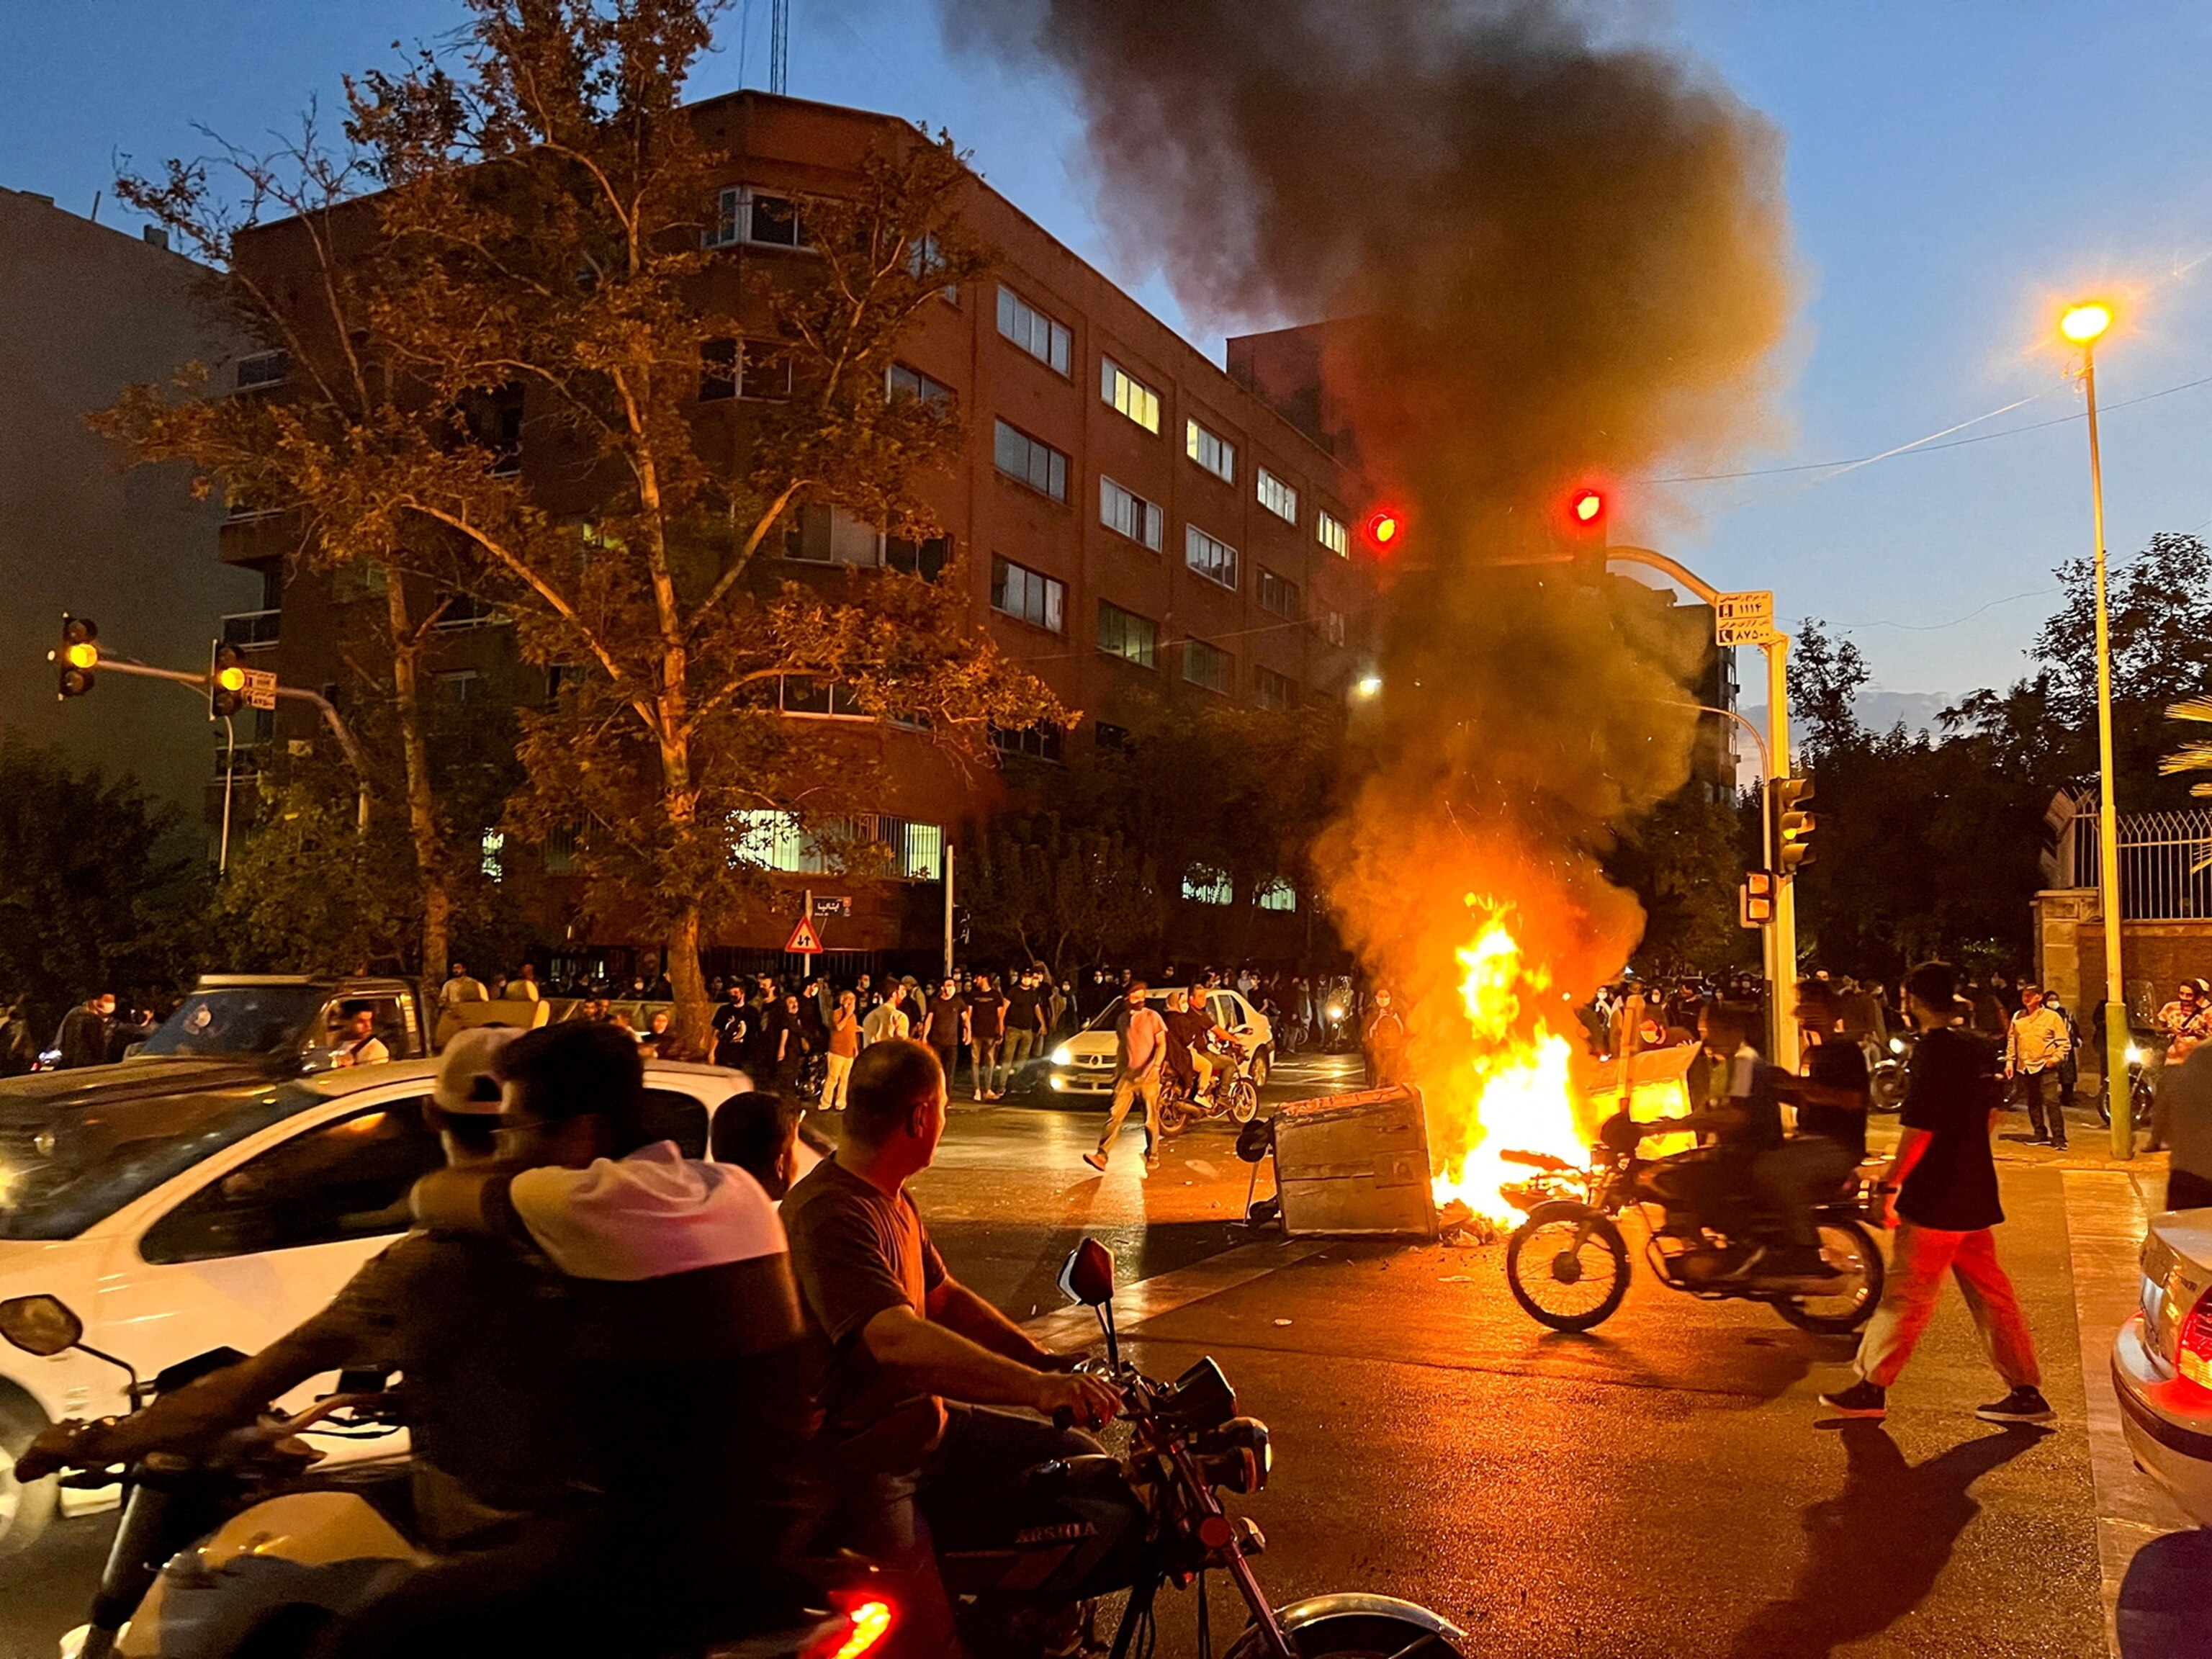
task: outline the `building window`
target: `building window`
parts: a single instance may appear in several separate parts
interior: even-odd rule
[[[701,365],[699,401],[716,401],[734,398],[738,394],[739,378],[739,343],[732,337],[704,340],[701,345]]]
[[[782,675],[775,681],[775,700],[778,711],[787,715],[864,720],[872,718],[861,705],[856,693],[843,683],[808,675]]]
[[[948,402],[953,395],[951,389],[907,365],[895,362],[886,369],[886,395],[889,401],[896,401],[904,396],[935,405]]]
[[[1191,639],[1182,642],[1182,677],[1186,683],[1226,696],[1231,693],[1235,682],[1234,659],[1230,653],[1201,641]]]
[[[993,726],[989,730],[990,741],[1000,752],[1059,763],[1063,758],[1064,734],[1060,727],[1045,722],[1025,728],[1012,729]]]
[[[1298,504],[1297,490],[1263,465],[1257,469],[1257,499],[1264,508],[1294,526],[1297,523]]]
[[[1209,430],[1194,418],[1187,421],[1187,453],[1191,459],[1210,473],[1233,484],[1236,472],[1236,448],[1232,443]]]
[[[798,204],[789,198],[757,191],[745,185],[723,189],[718,195],[715,222],[702,235],[703,246],[716,248],[745,244],[786,247],[807,246]]]
[[[542,865],[545,873],[550,875],[569,875],[576,871],[579,833],[573,826],[558,828],[549,832],[541,845]]]
[[[1263,567],[1257,574],[1256,597],[1261,608],[1285,618],[1296,619],[1299,615],[1299,591],[1297,584]]]
[[[1067,456],[1002,421],[995,422],[994,461],[997,470],[1058,501],[1067,500]]]
[[[479,853],[480,874],[495,883],[503,881],[503,857],[505,836],[502,831],[488,827],[481,833]]]
[[[950,539],[942,536],[917,540],[893,537],[886,538],[884,546],[884,562],[889,568],[933,583],[939,579],[950,556]]]
[[[1098,611],[1097,645],[1101,651],[1150,669],[1156,666],[1158,625],[1152,620],[1102,600]]]
[[[1056,634],[1063,632],[1065,585],[1057,580],[994,555],[990,600],[994,610]]]
[[[1205,866],[1193,866],[1183,875],[1181,893],[1185,901],[1201,904],[1224,906],[1233,903],[1233,886],[1226,872]]]
[[[908,269],[916,279],[926,283],[943,271],[948,264],[939,240],[933,233],[925,233],[913,245],[908,254]],[[939,290],[939,296],[957,308],[959,290],[957,283],[947,283]]]
[[[1296,890],[1292,884],[1280,878],[1276,878],[1259,886],[1254,893],[1254,903],[1260,909],[1284,912],[1295,912],[1297,907]]]
[[[1322,631],[1324,638],[1329,645],[1340,647],[1345,644],[1346,633],[1346,618],[1343,613],[1333,611],[1325,613],[1322,620]]]
[[[1186,525],[1186,564],[1190,569],[1234,591],[1238,586],[1237,550],[1192,525]]]
[[[472,668],[439,673],[434,678],[440,696],[453,702],[466,703],[479,700],[483,693],[483,676]]]
[[[839,873],[843,868],[842,848],[869,847],[882,848],[884,872],[896,880],[931,881],[941,878],[943,827],[879,815],[833,820],[821,825],[819,834],[808,833],[794,813],[774,809],[746,809],[731,814],[729,861],[793,873]]]
[[[1316,510],[1316,535],[1320,544],[1339,557],[1348,557],[1349,547],[1348,532],[1345,524],[1325,510]]]
[[[1020,348],[1064,376],[1071,374],[1072,334],[1066,326],[1021,300],[1012,289],[1001,285],[998,291],[997,325],[1000,332]]]
[[[439,610],[434,627],[441,630],[459,630],[502,624],[510,619],[495,605],[468,594],[441,594],[438,599]]]
[[[1102,523],[1110,529],[1156,551],[1162,549],[1164,515],[1160,507],[1141,498],[1103,474],[1100,482],[1100,513]]]
[[[873,568],[882,563],[883,533],[842,507],[805,503],[787,515],[784,557],[793,561]]]
[[[1118,752],[1127,752],[1129,742],[1129,731],[1125,726],[1098,720],[1094,725],[1094,744],[1099,750]]]
[[[240,391],[278,384],[289,377],[291,360],[288,350],[276,349],[246,356],[238,360],[235,366],[235,387]]]
[[[1297,701],[1297,687],[1287,677],[1264,667],[1255,667],[1255,701],[1260,708],[1272,709],[1286,710],[1295,707]]]
[[[1102,396],[1104,401],[1146,430],[1157,434],[1160,428],[1159,393],[1130,374],[1110,358],[1102,358]]]

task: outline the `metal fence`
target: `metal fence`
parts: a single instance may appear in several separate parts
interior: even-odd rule
[[[2154,921],[2212,919],[2212,811],[2186,811],[2120,816],[2118,823],[2118,872],[2122,915],[2125,920]],[[2101,878],[2098,813],[2081,812],[2067,826],[2071,844],[2072,886],[2097,887]]]

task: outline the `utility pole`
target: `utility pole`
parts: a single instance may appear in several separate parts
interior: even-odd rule
[[[956,849],[948,840],[943,846],[945,877],[945,894],[943,927],[943,972],[947,978],[953,975],[955,965],[955,872]]]

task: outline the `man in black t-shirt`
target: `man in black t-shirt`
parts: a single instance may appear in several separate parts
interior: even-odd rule
[[[1813,1207],[1835,1193],[1864,1154],[1869,1079],[1863,1051],[1840,1033],[1841,1020],[1825,982],[1806,981],[1798,987],[1798,1013],[1805,1046],[1806,1075],[1784,1084],[1784,1092],[1797,1102],[1797,1131],[1780,1146],[1758,1155],[1754,1177],[1768,1200],[1784,1218],[1787,1241],[1763,1266],[1780,1273],[1833,1279],[1837,1273],[1820,1255]]]
[[[1885,1218],[1898,1232],[1882,1301],[1864,1334],[1856,1362],[1859,1382],[1820,1398],[1838,1415],[1878,1419],[1886,1414],[1886,1391],[1902,1372],[1934,1312],[1947,1272],[1957,1278],[1991,1362],[2010,1389],[2005,1399],[1976,1409],[1978,1417],[2002,1423],[2044,1423],[2055,1415],[2039,1391],[2039,1369],[2034,1345],[2012,1283],[1997,1259],[1992,1230],[2003,1220],[1990,1142],[1991,1122],[2002,1098],[1996,1047],[1991,1040],[1958,1024],[1955,975],[1948,963],[1930,963],[1915,969],[1906,981],[1908,1012],[1922,1035],[1913,1054],[1900,1121],[1904,1131],[1887,1178],[1893,1191]]]
[[[1023,1066],[1042,1052],[1047,1025],[1046,1000],[1042,975],[1032,968],[1011,978],[1006,992],[1004,1066],[1008,1078],[1018,1080]]]

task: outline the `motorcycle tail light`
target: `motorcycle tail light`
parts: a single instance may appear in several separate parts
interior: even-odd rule
[[[872,1590],[861,1593],[833,1595],[832,1604],[843,1616],[842,1621],[807,1648],[801,1659],[858,1659],[879,1649],[898,1621],[892,1602],[878,1592]]]
[[[2212,1291],[2208,1291],[2185,1318],[2178,1334],[2175,1367],[2181,1376],[2202,1388],[2212,1390]]]

